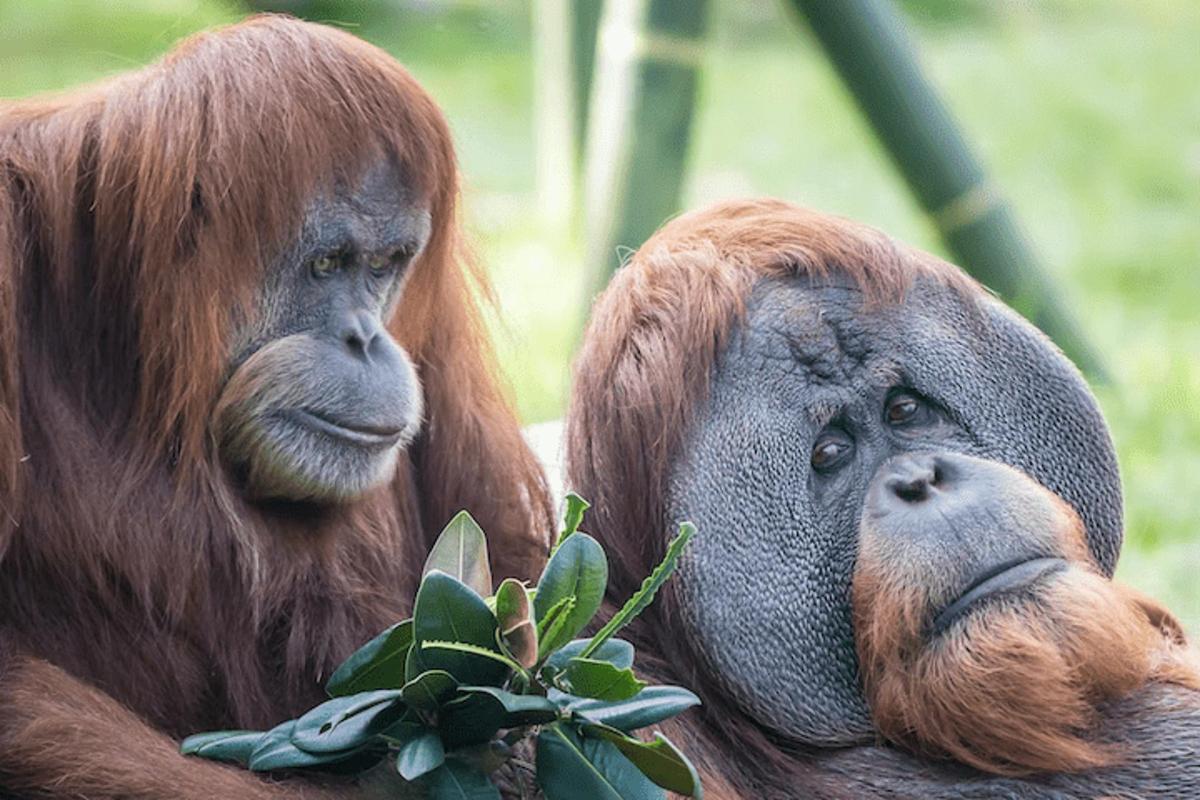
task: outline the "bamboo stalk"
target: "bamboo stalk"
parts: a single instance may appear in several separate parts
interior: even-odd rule
[[[573,86],[571,79],[571,38],[570,0],[534,0],[533,5],[534,131],[536,184],[539,215],[544,223],[553,227],[561,227],[570,224],[575,197],[576,155]]]
[[[788,0],[808,24],[917,199],[937,227],[948,250],[967,271],[998,294],[1045,332],[1092,378],[1107,379],[1101,362],[1065,306],[1059,289],[1042,268],[1019,227],[1013,210],[990,179],[951,115],[923,73],[897,10],[889,0]]]
[[[585,255],[591,293],[600,291],[621,262],[621,253],[637,248],[668,217],[678,211],[707,26],[708,0],[608,0],[601,17],[588,121],[584,191]]]
[[[589,99],[593,78],[596,48],[601,15],[604,7],[604,0],[570,0],[571,54],[571,73],[574,90],[573,102],[575,145],[575,156],[578,165],[582,167],[587,136],[589,113]]]

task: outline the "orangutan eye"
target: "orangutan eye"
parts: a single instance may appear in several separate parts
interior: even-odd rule
[[[310,271],[313,276],[317,278],[326,278],[332,275],[341,267],[342,261],[341,254],[328,254],[314,259],[310,264]]]
[[[406,245],[386,253],[378,253],[371,256],[367,259],[368,267],[375,276],[382,276],[402,268],[411,260],[415,251],[414,247]]]
[[[821,472],[831,471],[845,460],[853,450],[853,443],[845,433],[831,431],[823,434],[819,437],[813,447],[811,455],[811,464],[814,470]]]
[[[367,262],[368,266],[372,273],[378,275],[382,275],[389,271],[393,263],[391,256],[380,254],[376,254],[368,257]]]
[[[889,398],[885,407],[885,417],[888,424],[894,426],[903,426],[922,422],[929,416],[930,412],[929,406],[918,396],[909,392],[898,392]]]

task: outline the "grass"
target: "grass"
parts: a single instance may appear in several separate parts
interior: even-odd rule
[[[1188,0],[1009,3],[912,1],[907,5],[928,71],[1015,206],[1047,268],[1063,284],[1084,327],[1103,354],[1115,380],[1098,391],[1117,443],[1126,487],[1128,531],[1119,575],[1167,602],[1200,633],[1200,538],[1200,366],[1200,96],[1193,85],[1200,68],[1200,7]],[[397,54],[444,106],[453,127],[466,175],[467,220],[499,290],[498,342],[521,411],[530,423],[561,415],[582,306],[581,248],[574,230],[540,216],[535,194],[529,13],[526,4],[410,3],[402,15],[381,15],[352,29]],[[747,4],[718,0],[685,199],[687,207],[732,195],[772,194],[866,221],[935,252],[940,245],[809,36],[774,3]],[[241,9],[229,3],[146,0],[131,2],[9,0],[0,6],[0,97],[59,88],[144,63],[193,29],[239,17]]]

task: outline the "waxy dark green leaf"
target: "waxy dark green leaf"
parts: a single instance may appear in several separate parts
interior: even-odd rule
[[[539,643],[539,650],[543,658],[549,652],[542,644],[552,640],[557,642],[563,638],[563,632],[569,622],[577,601],[575,597],[570,596],[559,599],[542,616],[537,619],[537,636]]]
[[[405,684],[401,691],[404,702],[410,707],[422,711],[433,712],[438,708],[442,701],[452,695],[458,684],[450,673],[439,670],[429,670]]]
[[[586,511],[590,508],[590,503],[572,491],[566,494],[563,527],[558,535],[552,553],[558,548],[565,539],[577,532]]]
[[[499,636],[497,632],[497,644],[495,648],[486,648],[461,642],[455,642],[432,640],[422,642],[420,648],[423,652],[431,650],[444,650],[472,655],[496,661],[502,664],[509,670],[516,672],[522,672],[522,666],[505,654],[499,644]]]
[[[444,528],[432,548],[423,569],[422,574],[427,575],[436,570],[450,575],[472,589],[482,598],[492,594],[492,582],[485,534],[466,510],[459,512]]]
[[[671,742],[660,734],[655,734],[654,740],[648,743],[629,736],[618,730],[604,726],[584,725],[584,733],[589,736],[597,736],[610,742],[646,776],[659,786],[675,793],[701,800],[703,793],[700,780],[694,766]]]
[[[252,731],[234,730],[203,733],[188,737],[181,743],[180,752],[184,755],[192,755],[208,759],[233,763],[244,766],[248,764],[250,755],[266,734],[262,731]]]
[[[438,713],[438,731],[447,750],[451,751],[467,745],[482,744],[488,742],[505,723],[506,713],[502,704],[492,697],[476,693],[462,695],[445,704]]]
[[[408,651],[412,643],[412,619],[391,626],[353,653],[332,675],[326,685],[326,691],[332,697],[345,696],[371,690],[396,689],[403,685],[405,676],[404,668]]]
[[[638,694],[646,685],[643,681],[639,680],[630,668],[619,668],[606,661],[581,658],[571,658],[562,676],[570,683],[572,694],[584,697],[612,701],[619,701],[629,699]]]
[[[435,731],[429,731],[413,738],[404,744],[397,753],[396,760],[397,771],[406,781],[413,781],[441,766],[445,760],[445,753],[440,736]]]
[[[379,732],[379,737],[394,746],[400,746],[415,737],[430,729],[418,713],[410,708],[397,720]]]
[[[319,754],[349,750],[367,743],[374,736],[400,718],[406,710],[399,690],[380,690],[331,699],[312,709],[297,719],[291,737],[291,744],[310,753]]]
[[[692,707],[700,705],[700,699],[688,689],[672,686],[649,686],[630,699],[614,702],[574,697],[554,690],[550,691],[549,698],[567,709],[591,721],[613,727],[626,732],[634,731],[672,717]]]
[[[500,684],[508,672],[504,664],[479,655],[441,649],[421,649],[421,643],[428,641],[460,642],[497,652],[496,638],[497,626],[496,619],[480,596],[457,579],[435,570],[424,577],[418,591],[414,609],[414,646],[410,653],[406,674],[413,679],[422,672],[435,669],[449,672],[459,683],[478,684]]]
[[[561,714],[559,706],[545,697],[538,695],[515,694],[495,687],[481,686],[461,686],[458,691],[463,694],[483,695],[495,701],[503,711],[500,727],[507,728],[547,723],[556,720]]]
[[[539,625],[539,635],[544,631],[542,624],[548,612],[565,598],[575,598],[575,602],[552,634],[548,631],[539,644],[539,657],[543,658],[571,640],[588,624],[601,606],[608,579],[608,564],[603,549],[596,540],[584,533],[577,533],[564,541],[548,562],[539,581],[534,602],[534,615]]]
[[[400,685],[414,679],[426,670],[421,659],[420,647],[416,646],[410,646],[407,652],[405,662],[405,679]]]
[[[284,769],[307,768],[331,764],[352,759],[364,753],[367,748],[358,747],[349,750],[325,753],[310,753],[295,746],[291,739],[297,720],[290,720],[265,733],[259,744],[250,754],[248,768],[254,771],[268,771]]]
[[[582,737],[570,726],[560,723],[544,727],[537,737],[536,764],[536,779],[548,800],[659,800],[664,798],[664,792],[647,778],[612,743],[600,738]]]
[[[695,526],[689,522],[683,522],[675,538],[669,543],[663,559],[653,572],[643,582],[640,588],[593,638],[587,647],[580,653],[580,657],[589,657],[619,630],[633,620],[652,602],[658,591],[674,571],[685,548],[695,533]]]
[[[495,598],[495,614],[498,624],[502,631],[531,618],[531,605],[529,600],[528,591],[522,582],[512,578],[504,579],[496,591]]]
[[[624,669],[633,667],[635,652],[633,645],[623,639],[615,638],[607,641],[589,657],[595,660],[606,661],[618,668]],[[564,670],[570,660],[579,656],[586,646],[590,643],[590,639],[575,639],[551,655],[546,661],[547,666],[553,667],[559,671]]]
[[[501,796],[498,790],[484,773],[474,767],[459,761],[451,759],[446,761],[441,767],[429,774],[423,782],[427,788],[430,800],[500,800]]]

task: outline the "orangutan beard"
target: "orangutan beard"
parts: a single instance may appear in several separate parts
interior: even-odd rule
[[[874,723],[884,738],[923,756],[953,759],[989,773],[1019,775],[1042,771],[1076,771],[1112,765],[1135,756],[1104,740],[1101,719],[1103,705],[1155,679],[1200,688],[1193,654],[1186,650],[1178,623],[1158,604],[1101,576],[1087,564],[1073,563],[1014,596],[986,598],[938,635],[929,636],[929,604],[924,592],[906,585],[862,555],[853,585],[855,628],[864,689]]]

